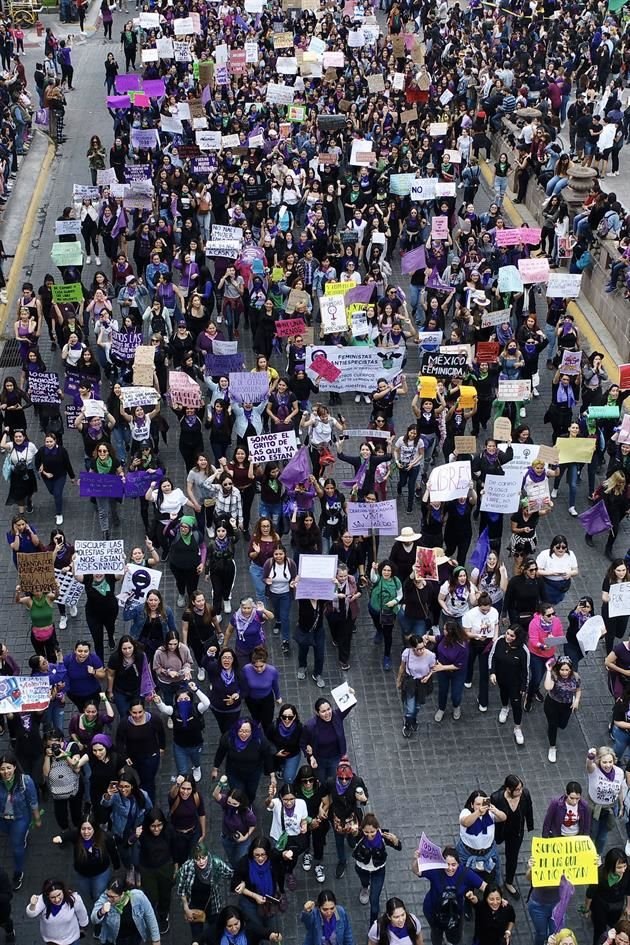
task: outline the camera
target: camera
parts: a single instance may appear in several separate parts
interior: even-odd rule
[[[56,743],[51,746],[51,749],[52,753],[55,757],[59,757],[62,753],[62,749],[60,745]]]

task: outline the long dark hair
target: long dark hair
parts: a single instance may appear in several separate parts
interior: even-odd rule
[[[391,918],[395,910],[401,908],[405,910],[406,918],[404,928],[411,943],[415,942],[418,932],[418,928],[415,921],[409,912],[403,900],[397,897],[391,897],[386,901],[384,915],[379,919],[377,932],[378,936],[378,945],[389,945],[390,939],[389,926]]]
[[[82,824],[89,823],[92,827],[94,831],[92,841],[92,845],[98,849],[101,855],[101,860],[105,860],[106,846],[106,835],[92,814],[82,819]],[[74,846],[75,858],[78,863],[88,863],[89,856],[84,844],[81,834],[79,829]]]
[[[135,666],[139,670],[141,668],[144,656],[144,649],[141,643],[128,634],[123,634],[119,639],[115,655],[119,661],[119,668],[122,666],[124,658],[122,652],[122,644],[131,643],[134,649],[133,657]]]
[[[44,901],[46,919],[50,916],[53,906],[49,898],[50,893],[58,890],[63,892],[63,903],[69,905],[72,909],[75,903],[75,899],[72,892],[63,881],[54,879],[46,879],[42,886],[42,896]]]

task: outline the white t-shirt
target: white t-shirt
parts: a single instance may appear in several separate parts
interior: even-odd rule
[[[494,842],[495,836],[495,815],[489,811],[484,817],[487,821],[487,825],[485,830],[475,834],[469,833],[465,827],[461,823],[462,817],[468,816],[472,813],[468,808],[464,808],[460,813],[460,839],[467,847],[473,850],[485,850],[491,847]],[[471,826],[476,827],[478,821]]]
[[[406,444],[403,437],[399,437],[395,444],[395,449],[399,450],[400,463],[403,465],[408,465],[417,457],[423,458],[424,450],[423,442],[414,441]]]
[[[417,679],[425,677],[436,663],[437,661],[435,654],[425,648],[422,655],[418,656],[413,649],[407,648],[402,651],[401,660],[405,665],[407,673]]]
[[[578,566],[577,560],[575,554],[571,551],[567,551],[563,556],[559,557],[547,551],[543,551],[537,557],[536,562],[540,570],[547,571],[558,571],[563,569],[567,572],[563,574],[552,574],[546,575],[546,579],[552,581],[562,581],[568,579],[571,570],[577,570]]]
[[[487,613],[483,613],[479,607],[475,607],[466,612],[462,618],[462,626],[476,636],[481,636],[489,640],[493,638],[498,628],[499,614],[495,608],[491,607]]]
[[[613,767],[614,779],[608,779],[598,766],[591,772],[588,773],[588,791],[591,801],[595,804],[601,805],[605,807],[612,807],[618,799],[624,779],[624,773],[620,767],[616,765]]]
[[[272,810],[272,822],[270,832],[270,836],[273,840],[277,840],[285,830],[289,836],[295,836],[299,835],[301,831],[300,827],[302,820],[306,819],[308,815],[307,807],[305,801],[301,799],[295,799],[293,814],[289,815],[285,809],[284,814],[284,829],[282,825],[282,802],[280,798],[274,798],[271,804]]]
[[[448,616],[457,617],[461,617],[466,613],[469,608],[469,602],[470,592],[469,588],[465,585],[461,587],[462,592],[461,597],[457,592],[457,586],[452,595],[449,591],[449,583],[447,580],[440,588],[440,596],[444,597],[445,601],[446,612]]]
[[[168,493],[164,494],[160,509],[160,516],[165,518],[167,515],[172,518],[176,517],[187,502],[187,497],[181,489],[177,488]],[[152,492],[152,500],[155,504],[158,496],[157,489]]]

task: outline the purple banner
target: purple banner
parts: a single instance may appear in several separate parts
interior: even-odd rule
[[[153,472],[144,471],[132,472],[127,472],[124,487],[124,494],[126,498],[137,498],[144,497],[152,482],[160,482],[164,475],[164,471],[160,469]]]
[[[115,84],[116,88],[119,93],[125,93],[131,91],[140,91],[141,87],[139,76],[131,74],[125,74],[116,76]]]
[[[132,128],[131,133],[131,142],[134,147],[145,150],[151,149],[158,146],[159,142],[158,133],[156,129],[142,129]]]
[[[165,92],[165,82],[161,79],[150,80],[146,79],[143,82],[143,89],[146,95],[152,98],[158,98],[164,96]]]
[[[116,474],[100,474],[95,472],[83,471],[80,474],[80,497],[122,498],[124,494],[124,484],[121,478]]]
[[[126,165],[124,167],[124,179],[125,183],[132,183],[138,181],[151,180],[151,166],[142,164],[140,165]]]
[[[371,301],[375,288],[375,284],[369,284],[367,285],[358,285],[348,291],[344,296],[345,304],[348,305],[354,303],[366,304]]]
[[[325,600],[333,600],[335,591],[334,582],[326,579],[310,578],[300,577],[296,589],[295,596],[296,600],[304,599]]]
[[[127,95],[119,95],[115,96],[107,96],[107,107],[114,109],[131,109],[131,104],[130,97]]]
[[[230,394],[242,403],[259,403],[268,398],[269,392],[269,379],[266,372],[236,372],[230,374],[229,378],[230,384]]]
[[[401,272],[404,274],[410,274],[420,269],[426,268],[426,258],[424,246],[420,246],[406,253],[401,258]]]
[[[213,376],[217,376],[224,375],[229,376],[230,373],[237,373],[242,371],[244,366],[243,358],[242,354],[224,355],[219,355],[208,353],[205,359],[206,374]]]
[[[73,371],[67,371],[65,376],[64,385],[64,393],[78,399],[79,395],[79,384],[82,379],[80,373]],[[97,379],[87,378],[89,382],[92,392],[92,396],[96,399],[100,399],[100,383]]]

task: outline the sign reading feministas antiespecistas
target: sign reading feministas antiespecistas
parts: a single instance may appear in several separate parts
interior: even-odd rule
[[[378,380],[383,379],[392,383],[401,372],[404,355],[404,349],[383,349],[354,347],[316,346],[306,347],[306,366],[308,375],[315,381],[320,377],[311,367],[313,361],[324,359],[335,366],[341,372],[333,382],[322,378],[319,382],[319,389],[323,392],[337,392],[352,391],[368,393],[376,389]]]

